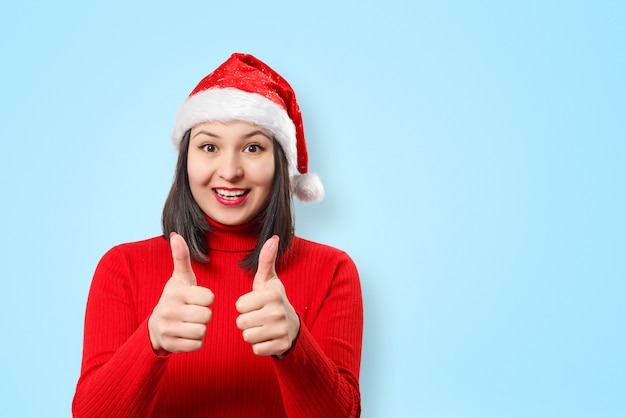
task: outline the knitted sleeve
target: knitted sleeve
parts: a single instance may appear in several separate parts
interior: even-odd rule
[[[320,310],[310,324],[301,323],[300,333],[293,347],[285,357],[274,362],[283,396],[284,405],[289,418],[306,417],[359,417],[361,412],[360,401],[359,376],[361,356],[363,320],[363,311],[361,289],[357,270],[351,259],[344,253],[339,253],[340,257]]]
[[[127,259],[119,249],[113,248],[100,261],[93,278],[88,298],[85,319],[82,368],[72,405],[73,416],[77,418],[90,417],[146,417],[151,414],[159,382],[166,368],[167,357],[159,357],[154,354],[149,342],[147,319],[137,319],[129,280],[131,273]]]

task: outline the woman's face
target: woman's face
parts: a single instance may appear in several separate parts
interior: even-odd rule
[[[195,200],[206,215],[217,222],[227,225],[239,225],[252,220],[265,206],[269,199],[275,172],[273,142],[272,136],[267,130],[244,122],[205,122],[191,128],[187,166],[190,189]]]

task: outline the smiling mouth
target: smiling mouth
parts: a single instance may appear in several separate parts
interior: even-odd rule
[[[249,189],[243,189],[231,190],[215,188],[214,191],[220,198],[227,200],[234,200],[232,201],[239,199],[248,193],[249,193]]]

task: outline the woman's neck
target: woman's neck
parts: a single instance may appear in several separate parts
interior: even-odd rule
[[[244,224],[238,225],[226,225],[219,223],[208,217],[205,217],[212,227],[207,236],[207,245],[208,249],[212,250],[234,252],[248,252],[254,249],[259,239],[259,224],[257,219]]]

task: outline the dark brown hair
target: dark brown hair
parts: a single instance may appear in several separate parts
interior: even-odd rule
[[[181,235],[186,241],[189,247],[191,258],[199,262],[207,262],[208,242],[210,238],[211,227],[202,210],[193,197],[189,184],[187,165],[188,153],[190,138],[190,129],[184,135],[180,145],[178,158],[173,183],[165,203],[162,216],[162,225],[164,236],[168,240],[171,232],[175,232]],[[280,239],[278,258],[283,253],[289,245],[294,235],[290,182],[286,157],[278,142],[274,139],[274,150],[275,172],[270,196],[267,204],[258,215],[258,235],[259,239],[254,249],[241,261],[241,267],[251,272],[256,270],[260,251],[264,243],[274,235],[278,235]]]

